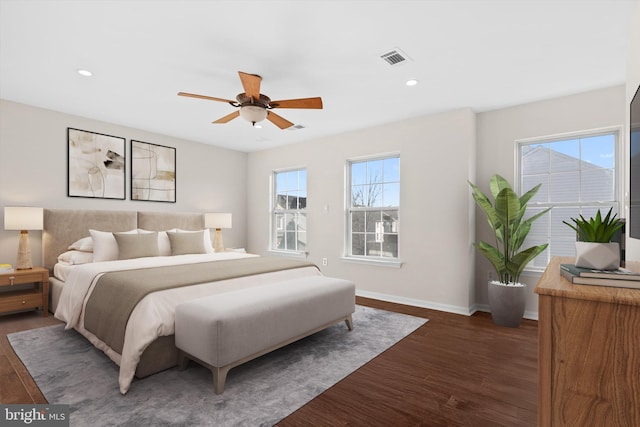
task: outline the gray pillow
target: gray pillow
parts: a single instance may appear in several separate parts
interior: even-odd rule
[[[167,234],[169,238],[171,246],[171,255],[194,254],[202,254],[206,253],[204,242],[204,231],[191,232],[172,232],[168,231]]]
[[[118,259],[120,260],[144,257],[151,257],[159,255],[158,242],[158,235],[156,231],[151,233],[138,234],[112,233],[118,245]]]

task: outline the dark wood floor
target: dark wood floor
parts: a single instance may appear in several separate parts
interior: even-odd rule
[[[536,426],[537,322],[525,320],[520,328],[514,329],[495,326],[487,313],[477,313],[470,317],[362,298],[358,298],[358,304],[429,318],[429,322],[373,360],[279,423],[279,427],[302,426]],[[0,403],[47,403],[43,396],[8,343],[7,334],[57,323],[53,316],[43,317],[37,312],[0,316]]]

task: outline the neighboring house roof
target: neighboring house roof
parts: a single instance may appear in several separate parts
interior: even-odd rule
[[[530,188],[534,185],[530,184],[537,181],[545,184],[541,190],[531,201],[540,202],[569,201],[570,195],[576,194],[575,202],[584,201],[585,196],[597,201],[609,201],[615,198],[614,191],[614,170],[591,163],[541,145],[524,147],[522,166],[522,173],[524,180],[524,188]],[[570,174],[579,170],[581,171],[581,176],[572,175]],[[551,185],[548,185],[547,178],[550,172]],[[588,191],[585,191],[584,185],[588,185]],[[539,174],[540,179],[536,180]]]
[[[609,171],[610,169],[605,168],[552,149],[541,145],[523,147],[523,158],[527,160],[528,164],[534,165],[540,163],[548,163],[549,161],[558,166],[573,164],[577,162],[580,163],[580,169]],[[575,170],[575,166],[570,169]],[[545,165],[545,169],[548,170],[548,169]]]

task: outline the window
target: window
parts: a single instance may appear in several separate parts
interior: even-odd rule
[[[306,214],[307,198],[307,176],[306,169],[273,172],[273,189],[272,236],[271,249],[281,251],[302,252],[306,251],[307,241],[307,218]]]
[[[548,248],[528,265],[530,269],[543,270],[552,256],[575,256],[575,232],[562,222],[578,217],[581,213],[585,218],[593,217],[599,209],[605,214],[612,206],[614,214],[620,212],[618,181],[619,130],[607,130],[580,133],[557,138],[550,138],[517,142],[519,189],[522,194],[540,183],[541,187],[535,197],[530,201],[526,216],[532,216],[549,206],[553,209],[534,222],[523,248],[549,242]]]
[[[390,260],[398,260],[398,251],[400,191],[400,159],[398,155],[387,157],[348,162],[349,183],[347,192],[348,204],[348,226],[346,252],[348,257],[361,257],[369,259]]]

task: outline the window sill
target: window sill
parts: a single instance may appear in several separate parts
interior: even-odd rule
[[[402,262],[398,260],[389,260],[377,259],[354,257],[350,257],[344,256],[346,257],[341,257],[341,260],[352,263],[373,265],[385,267],[397,268],[401,268]]]
[[[283,251],[273,250],[268,250],[267,252],[271,255],[288,257],[306,259],[309,253],[305,252]]]

